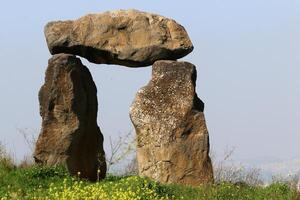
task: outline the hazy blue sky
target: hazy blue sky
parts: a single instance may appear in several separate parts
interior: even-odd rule
[[[197,88],[198,95],[206,104],[205,111],[211,144],[215,152],[220,153],[227,147],[236,147],[235,156],[241,160],[276,158],[287,159],[300,158],[299,143],[300,137],[300,0],[225,0],[195,0],[191,1],[157,0],[123,0],[91,1],[81,0],[21,1],[11,0],[1,2],[0,11],[0,60],[1,64],[0,83],[1,98],[0,103],[0,139],[20,159],[28,150],[18,130],[28,128],[30,132],[38,134],[41,122],[37,94],[43,82],[47,61],[51,56],[47,48],[42,29],[46,23],[53,20],[75,19],[86,14],[118,9],[133,8],[160,14],[174,19],[186,28],[195,47],[193,52],[182,60],[191,62],[197,66],[198,73]],[[129,107],[137,90],[150,80],[151,67],[135,69],[118,66],[94,65],[82,59],[91,71],[98,88],[99,112],[99,123],[107,143],[107,138],[131,130],[132,126],[128,116]]]

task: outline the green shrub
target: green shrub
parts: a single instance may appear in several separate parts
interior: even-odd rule
[[[54,167],[40,166],[37,165],[30,168],[27,170],[25,170],[26,175],[32,179],[32,178],[41,179],[47,179],[55,177],[60,178],[64,178],[68,176],[69,174],[65,167],[63,166],[56,166]]]

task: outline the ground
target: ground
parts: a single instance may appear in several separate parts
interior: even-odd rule
[[[121,176],[121,177],[109,175],[103,180],[94,183],[79,179],[75,177],[71,177],[63,167],[50,167],[32,166],[24,168],[18,168],[8,164],[0,163],[0,192],[1,200],[8,199],[66,199],[116,199],[121,200],[133,199],[131,200],[179,199],[195,200],[200,199],[206,200],[215,199],[235,199],[240,200],[271,199],[277,200],[300,199],[300,193],[283,183],[274,183],[266,187],[258,186],[251,186],[241,183],[237,184],[227,183],[221,183],[208,185],[204,185],[197,187],[190,187],[178,185],[168,185],[160,184],[149,179],[136,176]]]

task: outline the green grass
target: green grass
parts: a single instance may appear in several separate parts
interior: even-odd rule
[[[267,187],[251,186],[226,183],[217,184],[195,187],[191,187],[176,185],[168,185],[160,184],[149,179],[135,176],[119,177],[108,175],[106,179],[96,183],[91,183],[87,181],[78,180],[69,176],[64,167],[40,167],[36,166],[25,169],[21,169],[11,166],[0,166],[0,199],[116,199],[120,200],[133,199],[140,199],[144,200],[151,199],[181,199],[194,200],[201,199],[206,200],[215,199],[219,200],[224,199],[250,200],[263,199],[277,200],[300,199],[300,194],[285,184],[281,183],[274,183]]]

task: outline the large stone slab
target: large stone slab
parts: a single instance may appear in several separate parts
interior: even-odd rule
[[[136,131],[137,137],[137,157],[139,172],[140,175],[149,177],[164,183],[176,183],[188,185],[197,185],[213,181],[213,171],[211,161],[209,155],[209,137],[203,112],[204,106],[203,102],[198,98],[195,91],[196,71],[195,66],[187,62],[165,61],[158,61],[153,64],[152,78],[148,85],[139,90],[130,109],[130,116]]]
[[[73,55],[65,54],[59,54],[52,57],[49,61],[48,67],[46,71],[45,82],[39,91],[40,113],[42,117],[42,128],[36,144],[36,148],[34,154],[35,162],[50,166],[59,165],[66,165],[71,174],[92,180],[100,179],[105,177],[106,171],[105,155],[103,148],[103,136],[96,122],[98,106],[97,97],[97,90],[89,70],[83,65],[80,60]]]
[[[73,21],[58,21],[48,23],[45,27],[45,35],[49,49],[51,54],[64,53],[69,53],[81,56],[87,59],[91,62],[96,63],[117,64],[132,67],[141,67],[151,65],[157,60],[167,59],[172,60],[180,58],[188,54],[193,50],[193,46],[185,29],[179,24],[173,20],[157,15],[135,10],[119,10],[117,11],[106,12],[99,14],[90,14]]]

